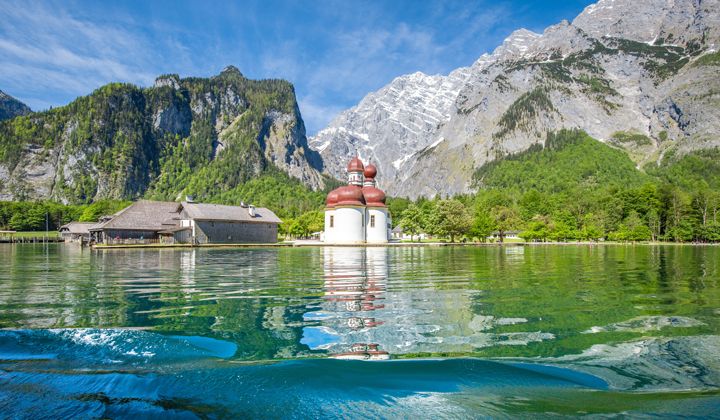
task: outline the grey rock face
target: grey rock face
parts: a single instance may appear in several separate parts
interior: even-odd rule
[[[9,95],[1,91],[0,92],[0,121],[13,118],[22,115],[26,115],[32,112],[28,106]]]
[[[640,42],[678,45],[685,46],[692,42],[701,42],[703,38],[717,40],[720,33],[720,21],[718,13],[718,2],[713,0],[646,0],[640,1],[618,0],[601,0],[595,4],[589,6],[573,21],[574,25],[596,38],[609,37],[616,37]]]
[[[51,120],[49,113],[33,113],[33,124],[57,127],[57,133],[50,145],[44,142],[30,142],[16,153],[17,160],[0,162],[0,200],[54,199],[65,202],[111,198],[138,198],[149,192],[164,170],[160,163],[171,152],[191,141],[204,146],[198,153],[207,153],[195,170],[236,157],[233,153],[243,153],[242,166],[232,169],[248,179],[258,175],[271,164],[315,190],[324,188],[324,178],[320,173],[322,161],[318,153],[309,148],[302,119],[296,104],[290,107],[295,98],[292,86],[284,82],[287,102],[268,106],[266,111],[244,91],[245,82],[237,68],[228,67],[218,76],[208,79],[180,79],[175,75],[158,77],[153,88],[142,89],[133,86],[117,87],[118,92],[106,97],[94,97],[101,112],[93,113],[87,110],[63,114],[63,120]],[[266,113],[261,121],[248,122],[246,114],[262,115],[258,109]],[[88,124],[96,128],[93,135],[88,136]],[[131,135],[133,140],[121,146],[117,145]],[[180,196],[184,187],[179,183],[177,192]]]
[[[419,72],[398,78],[382,89],[367,96],[355,107],[342,113],[325,129],[309,140],[310,147],[318,151],[322,156],[325,171],[339,179],[345,179],[345,166],[350,158],[357,153],[365,160],[371,160],[377,167],[382,176],[381,185],[385,187],[383,180],[392,179],[396,172],[413,153],[432,144],[439,127],[450,119],[452,107],[458,92],[468,75],[468,69],[461,68],[446,76],[429,76]]]
[[[309,148],[306,137],[304,124],[300,116],[299,109],[295,106],[295,112],[291,114],[276,112],[268,112],[263,120],[263,126],[258,137],[262,149],[266,159],[291,176],[310,186],[314,189],[324,188],[325,184],[317,168],[322,168],[322,160],[317,152]]]
[[[175,74],[165,75],[157,77],[153,86],[157,88],[164,87],[169,87],[172,89],[180,89],[180,80],[179,75]]]
[[[403,76],[377,92],[370,94],[357,106],[346,111],[309,142],[324,156],[326,171],[336,176],[344,169],[336,162],[345,162],[356,146],[361,156],[376,159],[380,162],[379,180],[391,195],[412,197],[469,192],[473,190],[472,175],[475,169],[496,158],[522,151],[544,139],[546,132],[566,128],[581,128],[600,141],[609,141],[616,131],[629,131],[644,134],[652,140],[652,146],[621,145],[640,166],[656,161],[670,148],[683,152],[720,145],[719,107],[720,69],[717,65],[697,65],[696,60],[704,54],[714,52],[718,41],[720,1],[656,0],[641,2],[626,0],[604,0],[588,7],[571,23],[563,21],[538,34],[522,29],[514,32],[491,54],[482,55],[472,66],[460,69],[448,76]],[[413,97],[435,97],[445,99],[436,103],[428,101],[410,102]],[[431,89],[419,80],[445,80]]]

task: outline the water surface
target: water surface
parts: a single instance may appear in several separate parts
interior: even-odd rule
[[[509,247],[309,248],[115,250],[97,251],[62,244],[0,246],[0,413],[12,416],[121,417],[129,416],[224,417],[479,417],[517,417],[603,415],[713,416],[720,408],[720,248],[681,246],[547,246]]]

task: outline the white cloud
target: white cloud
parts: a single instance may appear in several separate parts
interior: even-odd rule
[[[299,24],[292,15],[278,11],[274,20],[263,19],[252,10],[267,6],[262,1],[240,7],[229,3],[220,5],[184,4],[178,14],[204,14],[194,23],[174,18],[164,9],[156,15],[117,15],[119,6],[113,4],[81,7],[71,2],[24,2],[8,0],[0,8],[0,88],[14,93],[34,109],[44,109],[50,104],[61,105],[108,82],[119,81],[148,86],[156,75],[169,72],[184,75],[206,75],[215,73],[228,64],[236,64],[249,78],[284,78],[295,84],[301,110],[310,134],[322,128],[340,111],[359,102],[364,95],[380,88],[398,76],[419,70],[428,73],[446,73],[460,65],[469,65],[483,52],[480,45],[476,54],[459,63],[459,57],[472,53],[477,40],[490,31],[505,11],[501,6],[487,6],[486,2],[440,2],[422,7],[436,9],[427,21],[404,22],[388,16],[382,3],[320,1],[307,7],[312,18]]]
[[[502,6],[482,7],[472,3],[468,5],[461,4],[462,8],[454,10],[437,10],[435,19],[441,21],[439,25],[427,26],[402,22],[390,25],[382,19],[382,14],[371,10],[367,11],[368,18],[359,26],[349,26],[337,25],[323,55],[311,63],[298,63],[293,54],[285,54],[281,51],[272,51],[263,60],[277,67],[283,67],[293,70],[288,72],[301,88],[300,95],[312,96],[312,101],[306,98],[301,105],[301,110],[310,134],[324,128],[330,120],[345,108],[355,104],[368,93],[378,89],[400,75],[420,70],[430,74],[447,73],[460,65],[469,65],[485,51],[479,51],[464,63],[457,63],[458,52],[470,49],[471,41],[493,29],[493,25],[505,11]],[[454,31],[455,35],[449,39],[437,29],[446,27],[468,27],[468,30]],[[319,104],[332,102],[332,106]]]
[[[138,33],[132,22],[126,19],[115,22],[90,22],[77,17],[57,5],[32,3],[8,2],[0,10],[0,61],[4,63],[0,68],[0,81],[7,90],[24,92],[22,99],[35,109],[42,109],[48,106],[47,96],[62,98],[63,102],[91,91],[103,84],[113,81],[121,81],[144,85],[151,83],[154,77],[157,57],[149,40]],[[45,99],[34,99],[41,97],[43,91]]]

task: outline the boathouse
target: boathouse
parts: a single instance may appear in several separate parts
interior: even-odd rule
[[[278,225],[283,222],[270,210],[266,208],[257,208],[251,205],[243,206],[233,206],[213,204],[184,202],[180,211],[181,227],[189,228],[189,233],[196,243],[272,243],[277,242],[278,232]]]
[[[109,244],[123,244],[159,242],[159,231],[169,229],[179,225],[179,213],[182,204],[175,202],[164,202],[145,200],[140,200],[112,215],[104,218],[105,221],[89,229],[95,242]]]
[[[197,244],[220,243],[272,243],[277,242],[278,225],[282,222],[271,210],[252,206],[233,206],[187,202],[182,203],[141,200],[111,216],[89,229],[93,238],[97,243],[112,244],[141,244],[158,243],[171,244],[182,243]]]
[[[94,222],[71,222],[60,227],[59,232],[61,238],[66,242],[89,242],[91,235],[89,229],[98,224]]]

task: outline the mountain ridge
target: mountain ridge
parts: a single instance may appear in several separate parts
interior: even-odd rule
[[[323,188],[328,178],[319,174],[323,164],[317,153],[309,149],[293,86],[285,80],[252,80],[245,78],[237,68],[229,65],[218,75],[207,78],[192,77],[182,78],[175,74],[160,75],[152,87],[143,88],[128,84],[110,83],[59,108],[17,117],[0,123],[0,200],[52,199],[64,202],[89,202],[100,199],[133,199],[147,196],[160,199],[177,199],[187,194],[208,200],[263,174],[280,172],[316,190]]]
[[[0,121],[1,121],[13,118],[17,116],[26,115],[32,112],[30,108],[26,105],[20,101],[4,92],[0,89]]]
[[[378,162],[380,183],[391,195],[415,197],[473,192],[472,173],[486,163],[543,142],[546,133],[568,128],[585,130],[593,137],[627,151],[640,167],[652,162],[658,163],[669,150],[680,153],[720,146],[718,128],[711,123],[720,117],[717,106],[720,84],[717,79],[717,64],[710,58],[716,53],[720,34],[720,3],[716,0],[697,2],[686,0],[654,0],[642,3],[619,0],[603,0],[588,7],[571,22],[566,20],[550,26],[539,34],[523,29],[516,30],[490,54],[483,54],[471,66],[458,69],[464,77],[449,88],[433,90],[415,80],[402,75],[385,87],[368,95],[356,106],[344,112],[330,124],[331,131],[323,130],[308,143],[324,157],[326,172],[340,176],[337,163],[345,160],[355,144],[361,144],[360,156]],[[417,142],[395,142],[394,138],[403,139],[413,134],[406,128],[410,121],[419,126],[433,121],[421,118],[428,110],[418,111],[393,97],[429,96],[455,97],[436,110],[450,116],[422,134]],[[387,122],[377,118],[382,101],[386,107],[395,105],[410,116],[406,120]],[[651,143],[636,144],[615,141],[615,137],[630,138],[634,135],[647,137]],[[398,79],[416,81],[393,95],[387,94]],[[373,151],[379,146],[383,153],[380,159]],[[417,110],[428,102],[412,104]],[[446,80],[449,76],[425,76]]]

